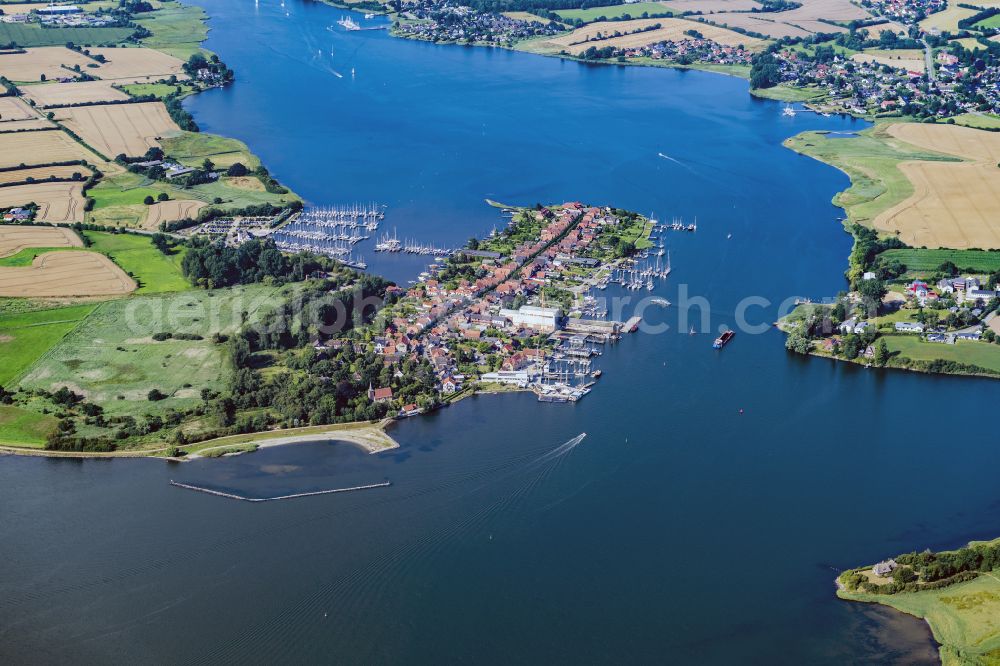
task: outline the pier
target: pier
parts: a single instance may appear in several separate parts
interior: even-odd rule
[[[435,245],[422,243],[415,240],[401,240],[396,236],[395,229],[391,236],[387,233],[380,237],[375,247],[375,252],[396,253],[401,253],[423,255],[428,255],[438,257],[447,257],[454,253],[454,250],[442,247],[440,248]]]
[[[369,238],[369,232],[376,230],[385,215],[383,206],[376,203],[339,206],[308,208],[269,234],[280,250],[288,252],[308,251],[337,258],[346,265],[361,269],[367,268],[364,258],[353,256],[353,246]]]
[[[357,491],[387,487],[391,485],[390,481],[351,487],[315,491],[265,498],[253,498],[174,481],[170,479],[169,484],[175,487],[235,500],[255,503],[299,498]]]

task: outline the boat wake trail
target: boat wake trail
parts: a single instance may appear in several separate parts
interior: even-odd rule
[[[688,164],[666,154],[662,152],[658,152],[657,154],[660,158],[674,163],[689,171],[697,176],[702,177],[693,167]]]
[[[659,152],[658,155],[660,158],[665,159],[686,167],[684,163],[670,156],[663,153],[664,152]]]
[[[543,463],[565,455],[571,451],[582,442],[587,434],[584,432],[541,456],[531,463],[533,465]]]
[[[456,542],[472,539],[479,543],[493,541],[493,524],[504,514],[514,511],[523,511],[525,499],[557,471],[587,435],[581,434],[539,455],[536,450],[530,454],[534,457],[521,456],[467,473],[458,473],[444,484],[407,494],[407,499],[422,494],[441,493],[439,501],[430,505],[423,503],[419,509],[423,520],[434,526],[417,535],[398,539],[358,566],[335,572],[307,593],[266,619],[225,643],[216,644],[204,657],[208,661],[215,661],[234,650],[251,636],[278,650],[282,642],[307,640],[314,627],[309,618],[327,617],[328,609],[351,609],[351,618],[375,612],[380,600],[392,595],[400,581],[416,575],[431,561],[440,560],[453,550]],[[348,617],[344,616],[344,622],[334,622],[323,629],[331,641],[337,644],[346,644],[353,640]],[[481,503],[480,507],[463,516],[456,516],[456,506],[470,506]],[[496,529],[511,529],[500,524]]]

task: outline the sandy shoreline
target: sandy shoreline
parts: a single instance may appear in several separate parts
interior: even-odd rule
[[[260,449],[300,443],[327,441],[343,441],[359,447],[371,454],[391,450],[399,447],[398,443],[385,432],[386,421],[381,423],[362,426],[351,424],[347,427],[333,428],[328,430],[291,435],[279,435],[290,431],[275,431],[279,436],[271,437],[261,437],[261,433],[227,437],[214,446],[203,447],[206,442],[200,442],[198,450],[176,460],[191,460],[206,457],[201,454],[207,451],[236,447],[246,444],[254,444]]]
[[[360,447],[371,454],[399,448],[399,444],[384,431],[393,420],[386,419],[376,423],[355,423],[326,426],[312,426],[229,436],[180,447],[187,455],[172,458],[160,455],[174,447],[163,445],[158,448],[107,452],[85,452],[52,450],[12,446],[0,443],[0,454],[69,458],[154,458],[173,461],[181,461],[202,458],[201,452],[253,444],[257,445],[258,449],[297,443],[324,441],[343,441]]]

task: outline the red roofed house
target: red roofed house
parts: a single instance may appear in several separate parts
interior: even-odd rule
[[[386,402],[392,400],[393,396],[391,387],[374,389],[370,383],[368,394],[369,399],[377,403]]]

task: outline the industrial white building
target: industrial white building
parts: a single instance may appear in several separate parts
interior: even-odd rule
[[[527,371],[499,371],[497,372],[484,373],[481,378],[483,382],[493,382],[502,384],[513,385],[523,388],[527,387],[529,383],[529,376]]]
[[[525,305],[516,310],[500,309],[500,315],[510,320],[516,326],[532,329],[541,332],[553,332],[559,328],[559,321],[562,315],[560,308],[548,308]]]

